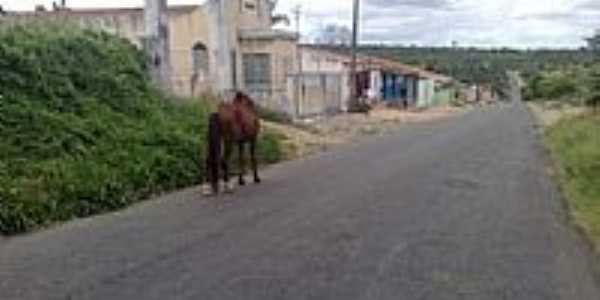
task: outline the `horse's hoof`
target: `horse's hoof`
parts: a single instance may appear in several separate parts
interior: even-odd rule
[[[259,184],[263,181],[259,178],[255,178],[254,180],[255,184]]]
[[[230,194],[234,192],[235,191],[235,187],[233,182],[227,182],[229,183],[225,183],[225,189],[224,187],[225,192]]]
[[[241,186],[245,186],[246,184],[245,180],[241,179],[239,181],[239,185]]]
[[[206,197],[214,196],[216,194],[212,187],[209,185],[203,185],[202,188],[202,195]]]

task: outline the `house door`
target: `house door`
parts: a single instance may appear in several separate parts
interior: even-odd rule
[[[234,49],[231,53],[231,69],[232,83],[232,87],[234,90],[238,90],[238,82],[237,77],[238,79],[237,72],[237,54],[235,50]]]

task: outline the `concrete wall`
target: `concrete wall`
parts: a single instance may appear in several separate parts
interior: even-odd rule
[[[344,64],[344,60],[347,59],[339,55],[333,54],[326,51],[322,51],[317,49],[306,47],[302,47],[301,51],[302,59],[302,67],[303,71],[310,72],[323,72],[327,73],[336,72],[346,72],[350,70]]]
[[[487,86],[483,85],[479,87],[479,100],[483,102],[492,102],[496,100],[496,95],[493,93],[491,88]],[[464,92],[465,99],[467,102],[474,103],[477,101],[477,87],[475,86],[471,86],[467,88],[466,88]]]
[[[436,84],[433,80],[427,79],[420,79],[419,84],[420,91],[418,100],[417,107],[423,108],[442,105],[447,105],[456,99],[456,90],[453,86],[449,85],[440,85],[436,86]]]
[[[247,28],[251,29],[256,28],[270,28],[272,24],[271,20],[270,9],[269,4],[267,0],[228,0],[234,5],[236,10],[239,11],[236,22],[239,28]],[[249,5],[255,8],[253,9],[248,9],[246,6]]]
[[[198,94],[204,91],[209,90],[216,84],[211,74],[215,69],[219,68],[217,61],[214,47],[211,47],[208,28],[203,21],[206,20],[206,10],[202,9],[196,9],[189,11],[170,11],[170,22],[171,34],[170,39],[172,66],[172,87],[177,94],[188,96],[192,94],[192,80],[195,87],[194,92]],[[208,72],[202,71],[199,72],[197,78],[193,78],[194,72],[192,54],[192,48],[198,43],[205,45],[208,49]]]
[[[442,87],[438,89],[436,89],[433,100],[433,105],[447,105],[454,101],[456,97],[456,91],[454,88],[448,87]]]
[[[311,47],[301,47],[302,65],[302,69],[309,77],[321,75],[324,76],[333,75],[338,76],[339,92],[339,101],[336,99],[326,99],[320,96],[315,96],[316,101],[307,100],[301,95],[299,101],[304,105],[301,114],[305,114],[310,111],[324,111],[324,107],[331,106],[325,102],[329,101],[335,101],[339,107],[339,111],[347,111],[348,109],[351,92],[350,85],[350,70],[346,62],[348,57],[329,52],[329,51]],[[295,95],[295,92],[291,92],[290,95]],[[328,82],[329,86],[333,82]],[[290,87],[295,89],[295,86]]]
[[[317,115],[332,114],[347,110],[347,104],[345,100],[348,96],[344,91],[343,87],[348,79],[343,73],[326,73],[320,72],[318,73],[304,73],[301,75],[295,74],[288,77],[288,87],[289,97],[294,100],[292,109],[289,113],[293,116],[300,117],[309,117]],[[295,87],[300,85],[300,90],[299,97],[296,97]]]
[[[242,89],[246,90],[262,105],[271,109],[287,112],[291,110],[290,106],[293,100],[289,95],[288,86],[288,76],[296,72],[296,42],[287,40],[267,40],[256,40],[242,41],[240,45],[241,49],[238,64],[238,70],[243,70],[243,54],[269,54],[271,61],[271,86],[267,87],[253,89],[250,87],[245,86],[245,79],[242,71],[238,76],[238,81]]]

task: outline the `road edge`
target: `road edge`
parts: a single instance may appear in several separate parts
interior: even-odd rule
[[[561,210],[558,214],[562,221],[576,238],[584,245],[586,254],[592,263],[590,268],[596,284],[600,288],[600,249],[587,234],[582,226],[578,224],[572,212],[572,207],[567,197],[562,183],[559,177],[558,173],[560,169],[554,156],[544,141],[544,126],[540,118],[531,108],[527,103],[526,105],[527,111],[530,116],[530,120],[532,125],[536,140],[536,149],[540,158],[544,164],[546,174],[553,184],[552,188],[560,201]]]

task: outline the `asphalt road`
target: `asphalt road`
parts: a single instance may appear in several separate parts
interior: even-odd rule
[[[453,119],[430,124],[406,126],[389,136],[379,137],[304,160],[289,162],[268,169],[264,174],[265,184],[245,188],[234,195],[204,200],[196,187],[139,205],[123,212],[69,223],[53,229],[0,242],[0,299],[368,299],[434,299],[587,300],[600,299],[587,249],[568,224],[560,199],[546,172],[544,159],[529,114],[521,104],[472,112]]]

